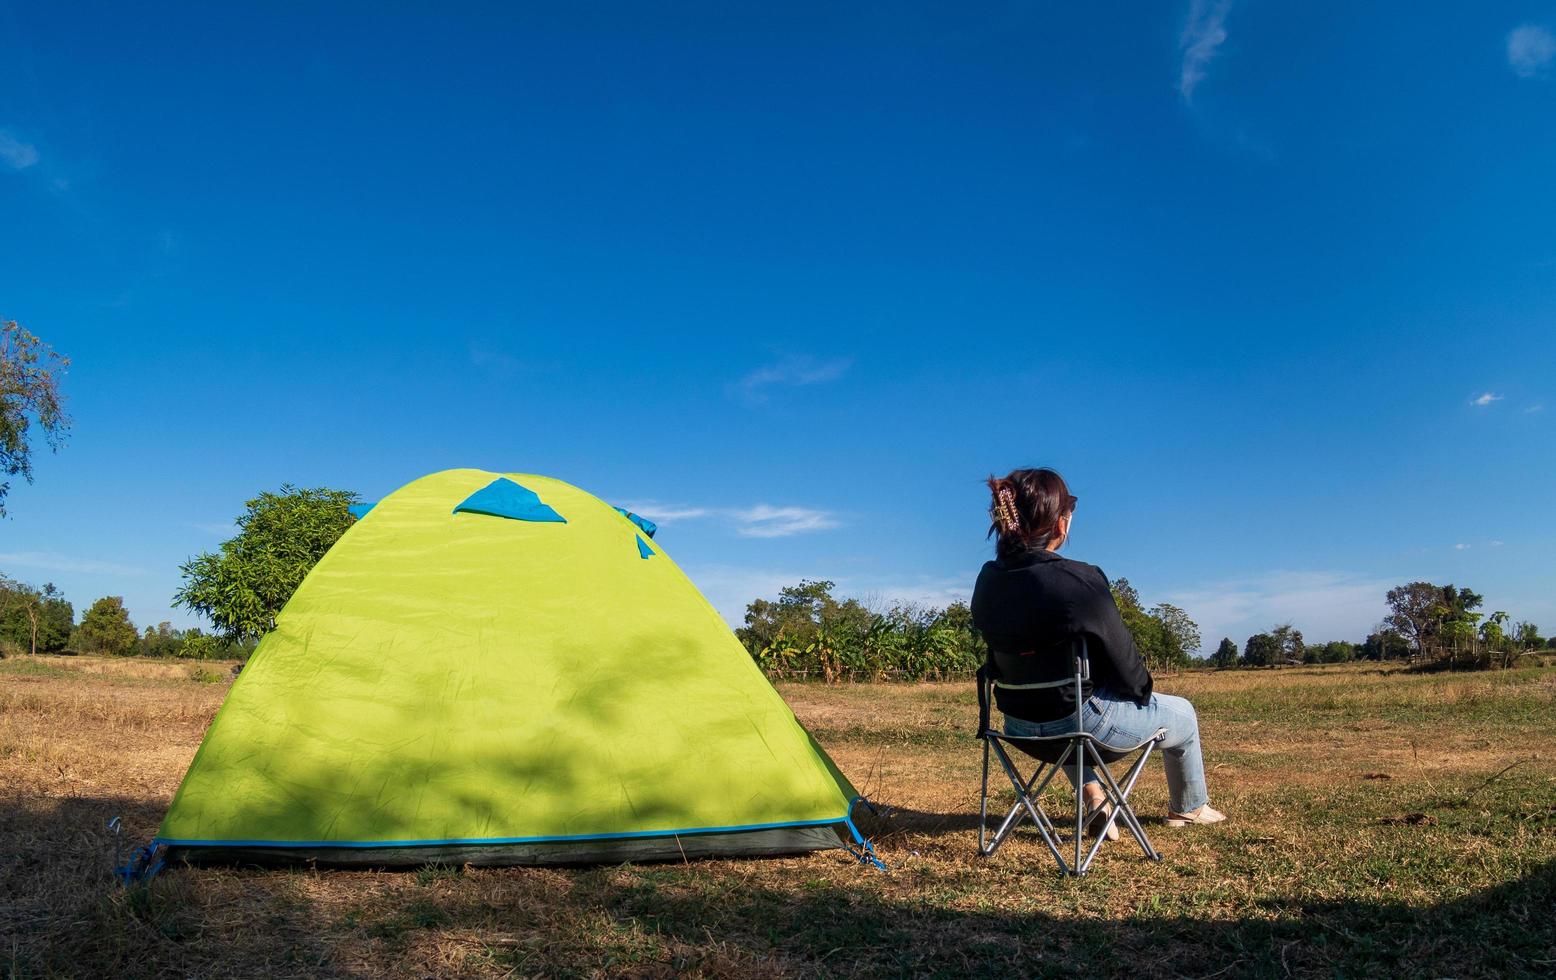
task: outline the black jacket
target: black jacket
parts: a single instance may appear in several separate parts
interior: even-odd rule
[[[1095,566],[1061,557],[1050,551],[1036,550],[986,563],[978,576],[971,603],[973,622],[989,646],[991,668],[1008,683],[1030,683],[1074,676],[1070,640],[1085,635],[1092,683],[1082,689],[1088,698],[1092,687],[1107,690],[1112,696],[1145,705],[1152,694],[1152,679],[1115,604],[1107,577]],[[1034,722],[1057,719],[1075,711],[1074,686],[1017,691],[995,686],[996,702],[1003,713]]]

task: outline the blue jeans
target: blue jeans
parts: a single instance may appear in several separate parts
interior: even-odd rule
[[[1083,706],[1082,719],[1083,727],[1105,745],[1121,749],[1134,745],[1162,728],[1166,729],[1166,739],[1161,745],[1172,813],[1187,814],[1208,802],[1196,712],[1187,698],[1153,693],[1148,706],[1142,707],[1132,701],[1117,699],[1105,690],[1099,690]],[[1005,715],[1004,732],[1016,736],[1051,736],[1074,731],[1075,719],[1071,716],[1039,724]],[[1084,769],[1084,783],[1100,782],[1090,766]],[[1074,783],[1074,765],[1065,765],[1065,775]]]

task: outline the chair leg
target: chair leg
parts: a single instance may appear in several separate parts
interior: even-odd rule
[[[1121,820],[1137,841],[1146,857],[1160,861],[1162,856],[1154,847],[1129,802],[1129,797],[1156,744],[1150,742],[1130,768],[1121,787],[1106,766],[1100,764],[1100,755],[1097,756],[1099,764],[1097,768],[1104,785],[1106,794],[1114,805],[1114,813],[1110,816],[1108,824]],[[1088,749],[1095,755],[1095,747],[1088,745]]]
[[[1089,744],[1082,740],[1080,750],[1075,752],[1075,772],[1073,786],[1075,797],[1075,816],[1074,861],[1071,873],[1077,876],[1084,875],[1085,867],[1082,857],[1084,830],[1084,776],[1087,759],[1085,748]],[[1076,745],[1072,741],[1072,749]]]
[[[983,754],[982,777],[980,801],[979,846],[979,854],[986,856],[991,853],[986,847],[989,764],[990,760],[990,741],[988,737],[983,737]]]
[[[1042,795],[1051,781],[1060,771],[1069,754],[1068,749],[1056,765],[1040,764],[1029,779],[1023,779],[998,740],[991,739],[992,747],[1016,793],[1016,800],[992,839],[986,843],[980,834],[980,853],[986,856],[992,855],[1019,823],[1022,809],[1028,813],[1041,837],[1063,873],[1070,873],[1069,867],[1058,849],[1056,830],[1041,807],[1036,805],[1034,797]]]

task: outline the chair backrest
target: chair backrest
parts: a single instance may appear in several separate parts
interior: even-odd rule
[[[1077,732],[1083,727],[1084,683],[1090,679],[1086,639],[1084,634],[1076,634],[1055,644],[1046,651],[1011,653],[991,649],[984,665],[978,672],[980,719],[980,736],[989,729],[992,688],[999,687],[1010,690],[1028,690],[1058,688],[1074,684],[1075,719]],[[1067,649],[1071,655],[1067,665],[1062,654]],[[1069,671],[1067,675],[1056,674],[1067,667]]]

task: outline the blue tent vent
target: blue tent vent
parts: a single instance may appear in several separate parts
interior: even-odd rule
[[[640,536],[636,536],[636,541],[639,552],[641,558],[646,559],[653,556],[654,552],[645,540]]]
[[[621,507],[614,507],[614,509],[642,530],[647,537],[653,538],[657,530],[657,525],[653,522]]]
[[[472,494],[454,508],[453,513],[465,512],[533,522],[549,522],[566,523],[565,519],[553,509],[541,501],[537,494],[510,479],[504,477],[496,480]]]
[[[350,504],[347,509],[355,518],[359,520],[366,516],[376,505],[376,502]]]

